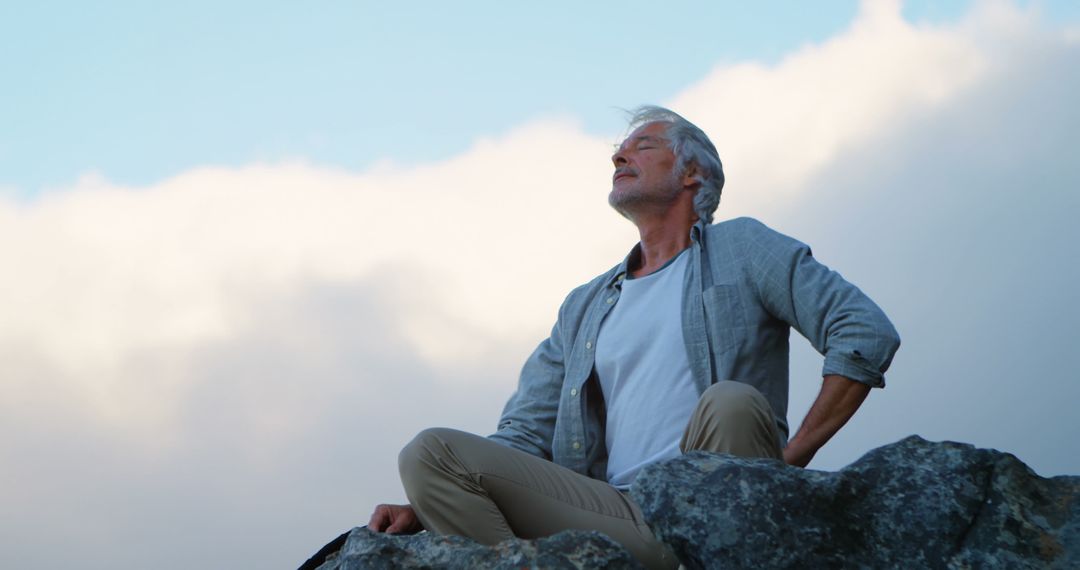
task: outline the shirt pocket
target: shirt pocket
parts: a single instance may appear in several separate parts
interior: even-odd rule
[[[746,318],[738,286],[732,284],[717,284],[705,290],[703,294],[707,330],[717,352],[722,354],[737,347],[745,335]]]

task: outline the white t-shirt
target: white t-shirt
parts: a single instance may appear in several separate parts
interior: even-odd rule
[[[641,468],[653,462],[678,456],[680,439],[699,398],[689,365],[682,330],[682,300],[686,266],[689,257],[685,250],[659,271],[639,278],[623,280],[619,301],[603,321],[597,338],[595,363],[606,404],[606,442],[609,454],[607,472],[608,482],[618,488],[627,489]]]

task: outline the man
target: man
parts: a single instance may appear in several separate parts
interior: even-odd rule
[[[513,537],[536,538],[567,529],[597,529],[621,543],[649,568],[669,568],[678,565],[668,548],[655,539],[626,491],[641,467],[695,449],[778,459],[802,468],[859,407],[871,388],[884,386],[883,375],[900,343],[897,333],[880,309],[855,287],[814,260],[808,247],[746,217],[711,225],[724,180],[719,154],[704,132],[674,112],[658,107],[642,107],[633,114],[631,133],[612,156],[615,169],[609,204],[638,227],[641,239],[621,264],[568,294],[550,337],[542,342],[523,367],[517,391],[507,403],[496,433],[486,438],[450,429],[426,429],[398,456],[401,476],[411,505],[378,505],[368,527],[394,533],[422,530],[467,536],[489,545]],[[825,356],[822,390],[794,437],[787,439],[788,333],[793,326]]]

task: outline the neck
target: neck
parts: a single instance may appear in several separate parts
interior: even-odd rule
[[[666,215],[634,219],[639,231],[641,250],[641,261],[639,266],[631,269],[631,274],[636,277],[649,274],[657,270],[690,245],[690,229],[697,220],[696,216],[673,212],[669,210]]]

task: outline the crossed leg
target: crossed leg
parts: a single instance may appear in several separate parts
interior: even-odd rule
[[[445,428],[423,430],[399,455],[399,468],[407,496],[425,528],[436,533],[466,536],[488,545],[515,537],[538,538],[569,529],[598,530],[623,545],[648,568],[674,568],[679,564],[669,549],[655,538],[645,522],[639,507],[624,493],[605,482],[590,478],[553,463],[473,434]],[[700,449],[753,457],[781,457],[778,434],[769,404],[755,388],[735,382],[720,382],[706,390],[688,424],[680,446],[683,452]]]

